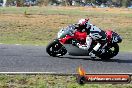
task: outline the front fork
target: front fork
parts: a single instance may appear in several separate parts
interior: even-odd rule
[[[59,42],[60,44],[59,39],[55,39],[52,41]]]
[[[55,42],[59,42],[57,43],[62,47],[58,49],[58,50],[56,51],[61,53],[61,50],[66,48],[60,43],[59,39],[54,39]]]
[[[105,53],[108,47],[107,48],[108,44],[109,43],[105,43],[102,47],[101,45],[100,48],[98,50],[98,54],[101,55]]]

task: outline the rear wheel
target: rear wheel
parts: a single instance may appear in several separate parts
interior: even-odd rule
[[[119,46],[116,42],[115,44],[112,44],[110,48],[107,50],[106,51],[106,52],[99,56],[102,60],[108,60],[112,58],[118,54],[119,50]]]
[[[46,47],[46,51],[49,55],[54,57],[58,56],[62,56],[66,54],[67,52],[67,51],[63,45],[58,41],[54,41],[52,42]]]

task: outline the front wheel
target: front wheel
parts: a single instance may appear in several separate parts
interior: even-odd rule
[[[67,51],[63,45],[57,40],[52,41],[54,42],[49,43],[47,47],[46,46],[46,51],[49,55],[54,57],[58,56],[62,56],[66,54],[67,52]]]
[[[108,60],[112,58],[118,54],[119,50],[119,46],[116,42],[115,44],[112,44],[106,51],[106,52],[99,56],[102,60]]]

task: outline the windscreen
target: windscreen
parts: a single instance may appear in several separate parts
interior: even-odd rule
[[[67,35],[72,35],[73,34],[75,30],[75,26],[74,25],[70,25],[65,28],[61,29],[58,33],[58,38],[63,38]]]

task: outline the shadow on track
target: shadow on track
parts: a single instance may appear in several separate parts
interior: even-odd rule
[[[107,61],[104,62],[111,62],[124,63],[132,63],[132,60],[128,59],[123,60],[119,59],[111,59]]]
[[[80,59],[85,60],[98,61],[107,62],[111,62],[124,63],[132,63],[132,59],[123,59],[125,60],[119,59],[115,59],[113,58],[109,60],[101,60],[100,58],[94,59],[93,59],[89,57],[82,57],[78,56],[80,57],[67,56],[66,57],[62,56],[64,57],[57,57],[59,58],[63,58],[68,59],[66,58],[71,59]]]
[[[78,56],[80,57],[68,56],[64,56],[62,57],[58,57],[58,58],[71,59],[78,59],[87,60],[98,61],[102,61],[102,60],[98,58],[99,59],[93,59],[89,57],[85,57],[81,56],[82,57]]]

